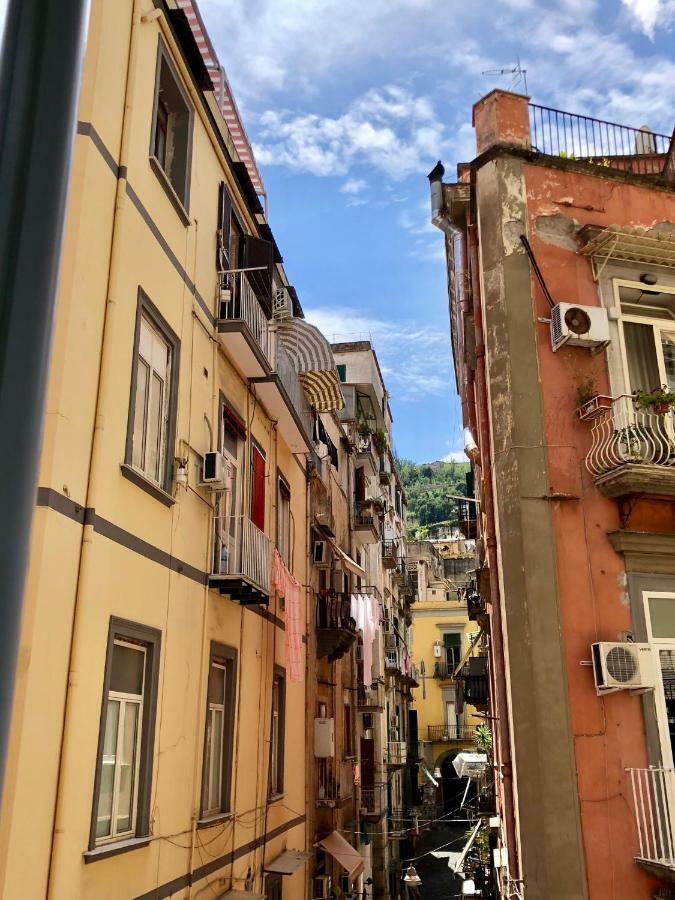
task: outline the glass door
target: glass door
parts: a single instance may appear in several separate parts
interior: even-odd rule
[[[644,593],[649,644],[653,647],[653,661],[656,672],[655,702],[662,759],[664,768],[672,768],[675,757],[675,593]]]

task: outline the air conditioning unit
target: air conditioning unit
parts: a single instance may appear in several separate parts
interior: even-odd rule
[[[600,642],[591,645],[594,676],[597,693],[602,694],[624,689],[649,689],[655,687],[655,676],[653,654],[650,644],[632,643]]]
[[[227,490],[231,490],[233,472],[231,464],[222,453],[215,451],[208,451],[203,458],[200,486],[205,487],[210,490],[216,491]]]
[[[314,721],[314,754],[316,758],[327,758],[334,757],[335,753],[335,744],[334,719],[326,717],[317,717]]]
[[[315,541],[313,545],[312,556],[313,564],[319,567],[328,567],[329,563],[329,545],[327,541]]]
[[[550,325],[552,350],[555,352],[565,345],[582,347],[590,349],[601,348],[608,345],[610,340],[607,310],[601,307],[582,306],[570,303],[558,303],[552,308]]]
[[[433,652],[434,658],[440,659],[442,656],[442,646],[440,642],[435,642],[433,646]]]
[[[312,896],[314,900],[329,900],[332,888],[332,881],[330,875],[318,875],[313,878]]]

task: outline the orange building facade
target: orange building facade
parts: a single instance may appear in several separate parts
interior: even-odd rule
[[[441,165],[430,174],[433,221],[445,234],[455,370],[464,418],[466,450],[474,465],[479,514],[480,588],[489,613],[489,668],[498,818],[491,821],[494,896],[569,900],[664,897],[675,876],[675,437],[675,181],[673,143],[669,137],[540,107],[519,95],[494,90],[474,106],[477,158],[458,167],[457,183],[444,183]]]

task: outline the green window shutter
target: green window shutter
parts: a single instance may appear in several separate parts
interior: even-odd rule
[[[461,633],[447,633],[443,635],[444,644],[446,648],[455,647],[461,647]]]
[[[337,364],[336,367],[338,375],[339,380],[342,384],[346,382],[346,364]]]

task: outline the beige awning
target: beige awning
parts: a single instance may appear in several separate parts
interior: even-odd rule
[[[347,569],[358,577],[365,578],[366,574],[364,569],[344,551],[340,548],[336,542],[331,540],[330,543],[335,553]]]
[[[337,411],[344,408],[345,403],[330,344],[317,327],[298,317],[289,317],[281,320],[278,324],[278,339],[291,358],[308,400],[319,411]]]
[[[337,831],[333,831],[316,844],[332,856],[345,870],[348,874],[350,881],[354,880],[362,873],[364,866],[364,860],[360,853],[353,847],[337,832]]]
[[[264,867],[264,871],[284,875],[292,875],[300,868],[304,865],[306,861],[312,857],[312,854],[307,853],[295,850],[287,850],[274,859],[266,863]]]

